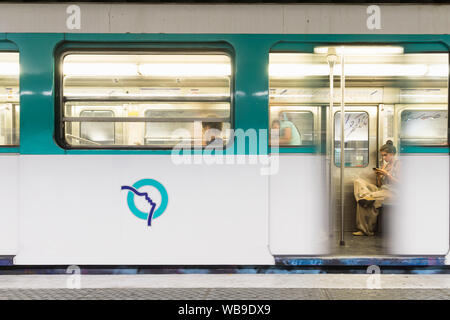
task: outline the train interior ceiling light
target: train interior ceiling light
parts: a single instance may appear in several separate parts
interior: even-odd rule
[[[294,53],[271,53],[272,60],[268,70],[271,77],[284,78],[294,78],[312,76],[328,76],[330,73],[330,67],[326,60],[327,55],[331,52],[338,55],[344,54],[346,58],[345,69],[345,76],[364,77],[439,77],[443,78],[448,76],[449,69],[447,61],[443,55],[437,54],[430,54],[428,60],[424,61],[422,56],[415,54],[403,54],[403,48],[392,46],[354,46],[326,47],[320,46],[314,48],[314,52],[318,57],[306,63],[302,58],[302,54]],[[334,75],[340,75],[342,71],[342,66],[338,61],[334,67]]]
[[[446,77],[448,74],[448,65],[442,64],[427,65],[425,64],[409,64],[405,65],[397,64],[346,64],[345,69],[345,76],[372,77],[390,77],[397,76],[402,77],[415,76]],[[321,65],[293,64],[272,64],[269,69],[269,75],[275,77],[288,77],[311,76],[325,76],[329,75],[329,66],[325,64]],[[336,65],[334,71],[335,74],[340,75],[342,70],[340,65]]]
[[[18,53],[2,52],[0,52],[0,76],[15,76],[13,77],[19,76],[20,72],[19,55]]]
[[[404,52],[403,47],[395,46],[339,46],[333,47],[319,46],[314,48],[314,53],[323,54],[327,54],[330,49],[334,49],[337,54],[340,55],[344,54],[347,55],[371,55],[394,54],[403,54]]]
[[[70,55],[64,59],[63,66],[63,72],[65,76],[126,76],[167,77],[181,76],[194,77],[226,77],[231,75],[231,65],[229,57],[222,55],[200,55],[201,61],[198,56],[180,55],[125,55],[118,56],[112,55]]]

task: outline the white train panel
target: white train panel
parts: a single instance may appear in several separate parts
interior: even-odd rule
[[[324,157],[319,155],[303,155],[285,154],[280,156],[280,169],[278,174],[270,176],[269,184],[270,196],[270,245],[271,253],[275,255],[321,255],[330,253],[330,222],[327,204],[327,196],[325,173],[326,165]]]
[[[407,155],[401,157],[401,188],[398,193],[399,205],[384,214],[386,221],[384,225],[388,226],[389,234],[388,245],[392,254],[411,255],[446,255],[449,251],[449,160],[448,155],[437,156],[423,155]]]
[[[268,178],[260,173],[260,165],[247,164],[225,165],[174,165],[169,155],[134,155],[40,156],[20,156],[20,193],[21,208],[20,217],[20,251],[13,262],[23,265],[44,264],[157,264],[161,265],[176,264],[180,265],[223,264],[274,264],[274,259],[268,248]],[[168,205],[163,215],[154,219],[150,228],[147,222],[133,215],[127,205],[127,190],[121,190],[121,186],[130,185],[144,178],[154,179],[163,184],[168,194]],[[161,197],[152,195],[154,202],[161,202]],[[136,206],[143,210],[146,204],[136,202]]]
[[[0,218],[0,255],[15,255],[18,251],[19,230],[18,221],[19,206],[18,193],[18,177],[19,155],[0,155],[0,193],[1,197]]]

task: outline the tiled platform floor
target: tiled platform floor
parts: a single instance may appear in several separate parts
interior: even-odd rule
[[[119,289],[104,288],[100,289],[0,289],[0,300],[124,300],[349,300],[450,300],[450,289],[331,289],[291,288],[123,288]]]
[[[81,275],[79,279],[80,289],[67,289],[67,283],[74,283],[68,275],[26,275],[0,276],[0,300],[35,299],[49,299],[53,300],[76,299],[90,300],[95,299],[113,300],[118,299],[141,300],[291,300],[307,300],[311,299],[330,300],[350,299],[375,300],[379,299],[400,300],[406,299],[417,300],[426,300],[431,299],[450,300],[450,275],[381,275],[376,279],[369,275],[360,274],[274,275],[236,275],[232,274],[212,275],[199,274],[183,275],[174,275]]]

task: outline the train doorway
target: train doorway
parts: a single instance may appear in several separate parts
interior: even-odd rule
[[[324,53],[329,67],[329,99],[326,130],[326,142],[328,173],[329,209],[331,216],[331,251],[334,255],[355,256],[368,256],[392,254],[402,255],[415,253],[426,254],[445,253],[448,248],[448,207],[436,205],[436,219],[430,222],[414,212],[415,197],[421,198],[417,203],[421,203],[423,213],[433,208],[432,202],[427,202],[424,194],[416,193],[407,186],[415,182],[416,171],[404,169],[401,176],[401,163],[413,167],[425,168],[426,161],[405,157],[401,160],[396,150],[409,145],[438,145],[437,141],[427,141],[427,136],[446,136],[443,127],[449,113],[438,114],[448,106],[436,102],[445,102],[448,95],[448,85],[447,80],[448,66],[441,64],[442,71],[436,72],[438,62],[446,62],[448,55],[410,55],[394,51],[402,48],[380,47],[376,50],[369,47],[329,47],[316,49],[317,53]],[[423,114],[407,118],[410,111],[405,112],[401,101],[410,101],[409,110],[422,109]],[[408,128],[420,118],[414,131],[410,128],[411,140],[405,134]],[[422,243],[411,241],[413,231],[415,238],[422,238]],[[439,135],[434,127],[431,122],[443,129]],[[448,191],[448,181],[443,181],[441,187]],[[434,237],[433,232],[440,232],[442,236]],[[419,103],[425,100],[426,104],[419,108]],[[445,173],[449,166],[442,166]],[[441,228],[438,221],[446,226]]]
[[[448,53],[405,54],[402,47],[388,46],[343,46],[337,47],[316,47],[313,53],[276,52],[270,54],[270,82],[269,103],[271,128],[278,128],[280,168],[279,172],[269,178],[270,209],[270,250],[275,255],[344,256],[411,255],[446,255],[449,247],[449,190],[448,137]],[[357,201],[370,192],[355,194],[355,183],[358,179],[375,188],[371,191],[381,191],[383,196],[375,200],[372,194],[361,203]],[[359,205],[374,211],[370,224],[367,215],[361,219],[371,227],[362,231],[358,224]],[[390,140],[389,152],[393,159],[379,149]],[[391,159],[399,160],[401,170],[392,170]],[[380,173],[373,168],[389,171],[389,175]]]
[[[356,56],[351,54],[353,50],[342,47],[328,47],[325,52],[329,70],[329,101],[327,114],[326,135],[326,146],[328,173],[329,211],[331,215],[331,250],[334,254],[355,255],[374,255],[382,253],[382,244],[380,232],[381,226],[379,215],[381,208],[375,206],[372,198],[360,198],[361,196],[368,197],[372,194],[362,195],[361,192],[375,191],[381,186],[380,181],[381,175],[375,173],[378,166],[378,130],[379,126],[378,105],[367,103],[364,98],[352,91],[347,99],[346,92],[349,88],[373,87],[371,83],[364,83],[363,79],[356,80],[349,77],[350,81],[346,82],[346,68],[352,68]],[[338,79],[339,90],[335,93],[335,79]],[[372,94],[377,93],[377,88],[373,88]],[[335,104],[335,94],[339,99]],[[339,74],[335,78],[336,68]],[[362,58],[357,54],[358,59]]]
[[[330,213],[332,217],[332,252],[353,255],[370,255],[379,254],[382,246],[381,233],[381,228],[378,224],[370,238],[364,237],[355,238],[352,233],[357,231],[356,221],[357,207],[354,191],[354,181],[360,179],[376,185],[376,178],[373,168],[378,167],[378,111],[379,105],[354,105],[345,107],[344,118],[344,161],[343,176],[341,169],[341,132],[341,106],[333,107],[332,116],[332,139],[328,142],[331,146],[330,168],[331,178],[329,190],[330,190],[331,204]]]

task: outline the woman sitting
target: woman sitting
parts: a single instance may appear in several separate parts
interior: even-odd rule
[[[358,230],[352,234],[356,236],[368,235],[369,236],[374,235],[374,232],[380,207],[386,199],[391,199],[394,194],[394,187],[397,182],[398,184],[398,176],[399,162],[396,158],[396,149],[391,140],[388,140],[380,149],[384,162],[382,169],[374,168],[376,176],[377,185],[372,184],[363,179],[359,178],[354,181],[354,194],[357,202],[356,221],[356,226]]]

